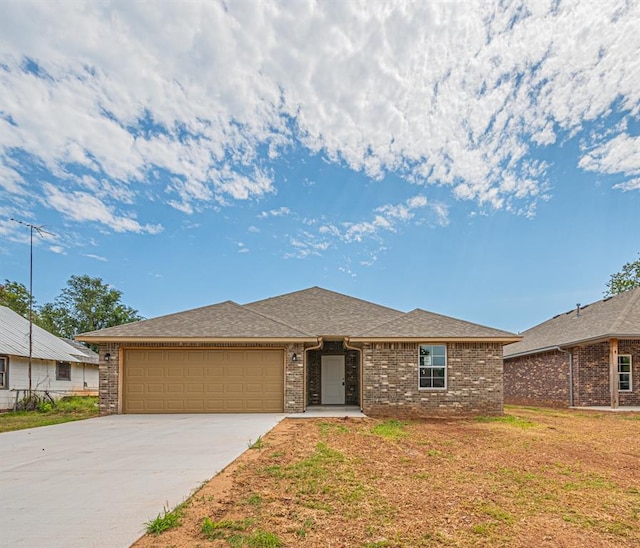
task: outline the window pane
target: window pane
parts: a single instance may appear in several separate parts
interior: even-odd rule
[[[622,355],[618,357],[618,363],[621,364],[626,364],[630,365],[631,361],[631,356],[629,355]]]
[[[433,361],[433,365],[438,366],[442,366],[446,365],[445,358],[444,356],[434,356]]]
[[[433,380],[433,387],[436,388],[444,388],[444,378],[437,378]]]
[[[442,345],[432,346],[433,352],[433,354],[437,356],[445,356],[446,354],[446,346]]]
[[[430,379],[421,378],[420,381],[420,387],[423,388],[431,388]]]
[[[443,368],[439,368],[437,369],[433,369],[433,374],[434,378],[440,378],[444,379],[445,375],[445,369]]]

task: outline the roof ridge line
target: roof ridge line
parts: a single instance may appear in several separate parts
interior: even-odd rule
[[[617,332],[619,326],[626,318],[629,312],[640,299],[640,288],[631,297],[622,310],[616,319],[611,326],[611,330],[613,333]],[[632,288],[631,292],[635,291]]]
[[[400,310],[364,299],[329,289],[315,285],[314,286],[294,291],[263,299],[246,303],[241,306],[248,306],[277,299],[291,295],[302,293],[315,289],[335,295],[364,303],[370,305],[400,313],[406,313]]]
[[[376,329],[392,322],[397,321],[400,317],[408,315],[408,314],[413,311],[407,312],[397,311],[399,315],[389,320],[387,320],[381,323],[368,327],[367,331],[370,331]],[[365,332],[357,334],[358,335],[352,335],[352,337],[358,337],[363,336],[366,331]]]
[[[251,313],[265,318],[275,322],[292,329],[306,336],[314,337],[317,335],[312,335],[303,330],[296,326],[288,324],[279,319],[257,311],[253,310],[246,305],[242,305],[234,302],[234,304],[242,309]]]

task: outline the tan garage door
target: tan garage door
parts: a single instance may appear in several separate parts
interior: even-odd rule
[[[164,349],[130,349],[124,351],[123,372],[123,413],[225,413],[248,412],[283,412],[284,389],[283,372],[284,367],[283,350],[198,350]]]

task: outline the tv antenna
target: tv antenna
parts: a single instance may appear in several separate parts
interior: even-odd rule
[[[10,220],[25,226],[30,229],[30,264],[29,287],[29,314],[28,318],[29,322],[29,343],[28,372],[29,394],[31,397],[32,389],[32,365],[33,343],[33,236],[34,230],[41,238],[45,235],[55,236],[50,232],[44,230],[43,226],[39,226],[12,218]]]

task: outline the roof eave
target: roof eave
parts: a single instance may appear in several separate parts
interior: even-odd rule
[[[640,334],[619,334],[614,333],[572,341],[565,342],[554,345],[528,350],[504,356],[504,359],[510,359],[524,356],[548,352],[559,349],[565,349],[577,346],[582,346],[607,341],[613,339],[640,339]]]
[[[493,337],[440,337],[436,336],[410,337],[369,337],[362,336],[358,337],[350,337],[349,342],[396,342],[401,343],[406,342],[410,343],[423,342],[492,342],[498,342],[504,344],[509,344],[521,341],[523,337],[515,336],[509,337],[505,336]]]

